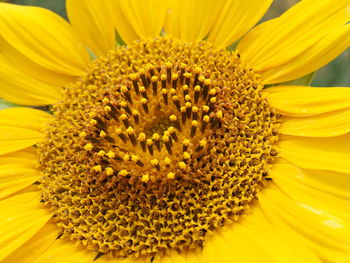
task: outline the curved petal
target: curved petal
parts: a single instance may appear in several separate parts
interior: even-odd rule
[[[21,163],[21,167],[34,167],[37,163],[37,153],[35,148],[34,147],[30,147],[20,151],[8,153],[9,154],[4,154],[0,156],[0,165],[5,165],[15,163],[17,162]]]
[[[8,108],[0,111],[0,154],[8,153],[20,150],[26,148],[35,144],[41,140],[42,136],[42,131],[45,127],[48,122],[52,117],[51,115],[45,112],[38,110],[22,107],[24,108]]]
[[[116,28],[122,39],[127,43],[140,39],[148,37],[157,37],[161,32],[164,23],[166,12],[166,1],[158,0],[141,1],[133,0],[119,0],[115,1],[114,12],[115,22]]]
[[[330,137],[343,135],[350,132],[350,109],[345,109],[337,111],[323,114],[307,117],[298,118],[296,117],[287,117],[283,119],[282,124],[279,130],[282,134],[298,136],[317,137]]]
[[[317,262],[321,262],[298,238],[290,233],[275,228],[268,222],[268,217],[264,216],[258,206],[253,205],[252,211],[238,221],[221,230],[214,233],[205,244],[203,250],[199,251],[191,251],[187,254],[191,254],[190,258],[185,255],[170,255],[165,262],[204,262],[209,263],[216,262],[231,263],[234,257],[234,262],[245,262],[249,263],[262,262]]]
[[[41,86],[48,86],[47,90],[54,90],[55,93],[59,93],[64,85],[71,82],[75,81],[77,77],[75,76],[55,72],[41,66],[31,59],[25,56],[18,50],[7,42],[4,39],[0,38],[0,45],[1,49],[0,60],[0,68],[7,68],[7,70],[15,73],[18,72],[17,75],[18,75],[17,79],[22,78],[27,81],[27,85],[31,85],[29,81],[39,82]],[[1,78],[6,80],[6,76]],[[23,90],[27,87],[22,87]],[[33,94],[35,92],[32,90]]]
[[[0,218],[0,261],[1,261],[25,243],[43,227],[50,218],[51,216],[47,209],[43,208],[40,202],[40,194],[37,192],[28,192],[30,193],[19,194],[1,201],[0,202],[1,217]]]
[[[284,135],[280,136],[280,140],[278,144],[278,147],[280,151],[280,156],[292,163],[300,167],[308,169],[328,170],[343,173],[350,173],[350,167],[349,163],[350,157],[350,134],[341,136],[328,138],[308,138],[289,136]]]
[[[34,235],[25,243],[20,247],[14,251],[7,257],[1,263],[12,263],[16,262],[27,263],[31,263],[38,257],[47,250],[48,246],[49,248],[58,236],[58,230],[57,226],[53,223],[47,223]]]
[[[61,99],[61,90],[57,87],[52,86],[44,83],[29,76],[8,65],[0,65],[0,76],[1,82],[0,97],[5,99],[16,104],[38,106],[43,105],[47,105],[55,103]]]
[[[350,215],[348,212],[350,208],[350,191],[345,192],[338,188],[322,184],[322,181],[318,183],[318,171],[321,175],[325,172],[318,170],[311,170],[303,169],[287,163],[288,164],[274,164],[269,172],[273,180],[280,189],[291,198],[298,202],[303,202],[313,207],[328,211],[334,215],[350,222]],[[306,178],[314,184],[308,184],[304,183],[304,178]],[[336,179],[337,174],[335,171],[333,178]],[[348,182],[350,179],[350,175],[348,175]],[[347,183],[345,179],[343,183]]]
[[[306,169],[295,166],[288,162],[282,163],[274,164],[271,169],[274,178],[277,176],[282,175],[291,179],[298,183],[310,188],[327,193],[332,195],[343,199],[350,200],[350,195],[349,191],[350,187],[350,178],[349,174],[341,173],[333,171]]]
[[[347,108],[350,108],[350,88],[344,87],[323,87],[321,88],[305,86],[281,85],[265,89],[263,92],[271,106],[279,111],[282,115],[301,117],[310,116],[329,112]]]
[[[339,27],[323,37],[322,39],[306,50],[301,53],[293,59],[282,65],[275,68],[260,72],[263,82],[267,84],[272,83],[280,83],[299,78],[315,71],[330,62],[350,46],[350,24]]]
[[[185,41],[199,41],[205,38],[211,29],[218,18],[220,13],[224,7],[226,1],[222,0],[213,1],[211,0],[191,0],[183,1],[177,0],[168,1],[169,3],[167,15],[164,27],[165,27],[165,32],[168,34]]]
[[[46,262],[55,263],[75,263],[77,262],[92,263],[97,254],[97,253],[86,249],[86,248],[75,244],[73,241],[62,239],[56,239],[53,243],[47,250],[34,260],[31,262],[36,263],[48,263]]]
[[[215,233],[212,240],[208,242],[207,246],[203,250],[203,256],[204,262],[232,262],[233,257],[236,262],[298,262],[321,262],[299,239],[288,232],[277,229],[269,223],[268,218],[261,211],[258,206],[253,206],[252,211],[247,216],[234,223],[219,233]]]
[[[267,83],[273,83],[285,81],[297,78],[315,70],[315,66],[320,67],[341,53],[345,48],[349,46],[348,27],[340,27],[348,22],[350,18],[350,13],[348,10],[349,4],[349,0],[342,0],[336,1],[328,0],[316,2],[312,0],[301,1],[278,18],[266,22],[258,26],[246,35],[239,44],[237,48],[242,54],[242,57],[258,72],[262,73],[264,82]],[[300,75],[297,75],[293,68],[287,73],[289,67],[298,68]],[[276,68],[280,69],[283,65],[286,69],[281,72],[276,72]],[[303,68],[307,64],[311,66]],[[322,55],[323,59],[318,57]],[[275,69],[275,73],[271,72]]]
[[[265,13],[270,6],[273,0],[267,0],[249,1],[241,0],[237,1],[235,0],[225,1],[225,3],[222,10],[220,10],[220,14],[215,23],[208,36],[208,40],[214,43],[219,46],[227,47],[239,39],[253,27],[261,18]]]
[[[23,56],[33,61],[42,67],[58,73],[73,76],[80,76],[84,71],[89,61],[89,57],[87,51],[77,41],[73,34],[71,26],[62,18],[50,11],[42,8],[27,6],[22,6],[4,3],[0,3],[0,26],[1,36],[5,41],[16,49]]]
[[[114,20],[112,11],[113,9],[113,1],[107,0],[67,0],[66,3],[67,12],[69,20],[82,43],[91,49],[96,55],[100,56],[105,54],[110,50],[114,49],[115,45],[115,41]]]
[[[259,196],[259,201],[262,208],[272,224],[281,231],[290,232],[294,232],[299,235],[300,242],[304,243],[308,246],[323,260],[327,262],[348,262],[350,259],[350,246],[349,242],[350,238],[350,225],[348,220],[344,220],[336,215],[333,215],[331,211],[323,210],[318,207],[314,207],[303,200],[299,201],[300,197],[296,194],[289,196],[272,183],[269,188],[262,191]],[[320,201],[318,205],[322,205]]]
[[[37,155],[35,150],[32,146],[30,148],[8,154],[2,155],[0,157],[0,200],[5,198],[31,185],[40,178],[40,172],[36,169],[37,161]]]

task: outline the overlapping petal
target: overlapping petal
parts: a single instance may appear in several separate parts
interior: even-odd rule
[[[271,185],[260,194],[259,199],[262,208],[272,224],[277,229],[291,233],[293,232],[299,236],[300,242],[312,249],[323,261],[330,262],[348,262],[350,253],[350,221],[342,216],[347,214],[342,207],[345,201],[338,203],[341,199],[336,200],[336,197],[322,193],[322,191],[318,191],[307,189],[307,195],[301,193],[305,190],[303,185],[294,184],[292,177],[288,182],[281,182],[288,173],[292,176],[302,176],[302,172],[293,173],[293,169],[280,169],[280,167],[275,170],[274,179],[277,185]],[[316,201],[317,197],[322,200],[326,197],[327,198],[331,197],[333,200]]]
[[[31,263],[48,249],[52,244],[58,236],[58,230],[57,225],[51,222],[48,222],[34,235],[26,242],[15,250],[1,262],[6,263],[12,263],[16,262],[27,263]],[[51,261],[46,261],[49,262]]]
[[[287,117],[283,118],[281,126],[279,130],[282,134],[299,136],[316,137],[329,137],[338,136],[346,134],[350,132],[350,109],[344,109],[338,111],[317,115],[309,117]]]
[[[350,167],[349,163],[350,157],[350,135],[348,134],[342,136],[326,138],[312,138],[292,136],[280,136],[280,140],[278,143],[278,147],[280,151],[280,156],[292,163],[300,167],[308,169],[328,170],[343,173],[350,173]]]
[[[132,0],[119,0],[114,2],[114,7],[113,11],[115,24],[117,30],[124,42],[129,43],[134,40],[138,40],[144,38],[150,37],[154,38],[160,35],[164,23],[166,12],[167,1],[157,0],[142,1]]]
[[[66,4],[69,20],[72,25],[74,30],[81,40],[81,42],[98,56],[105,55],[108,51],[113,49],[115,45],[115,33],[114,24],[113,1],[109,0],[67,0]]]
[[[1,49],[0,58],[0,68],[6,68],[6,71],[14,72],[18,75],[17,79],[23,79],[28,82],[31,81],[37,82],[41,86],[46,86],[48,90],[54,90],[55,93],[59,93],[62,89],[62,87],[68,83],[76,81],[76,76],[66,74],[53,71],[38,64],[35,61],[28,57],[23,55],[20,50],[16,49],[16,47],[11,45],[4,39],[0,38],[0,45]],[[14,89],[20,86],[19,85],[13,84],[12,85]],[[5,76],[1,79],[8,81]],[[26,87],[21,87],[21,89],[26,89]],[[47,93],[44,91],[43,96]],[[30,90],[34,93],[33,89]]]
[[[266,84],[273,83],[279,83],[299,78],[315,71],[330,62],[344,51],[350,46],[350,24],[339,27],[328,33],[314,45],[297,55],[292,59],[277,68],[273,68],[260,72],[263,80]]]
[[[304,86],[284,85],[280,85],[265,89],[263,92],[271,106],[279,111],[281,114],[294,117],[303,117],[316,115],[344,109],[350,108],[350,88],[344,87],[324,87],[320,88]]]
[[[225,1],[223,0],[211,1],[213,0],[190,0],[186,1],[173,0],[169,1],[167,16],[164,27],[166,33],[181,39],[185,41],[199,41],[205,38],[215,23],[218,18],[220,13],[225,6]],[[230,5],[226,8],[232,8]]]
[[[43,227],[50,218],[51,214],[47,209],[43,208],[40,202],[40,194],[36,191],[16,195],[14,196],[0,201],[0,208],[1,212],[0,223],[0,261],[1,261],[25,243]]]
[[[36,263],[48,263],[46,262],[55,263],[62,263],[60,262],[69,263],[83,262],[86,263],[92,263],[97,255],[97,253],[86,249],[79,245],[75,245],[74,243],[69,240],[60,239],[56,239],[49,248],[42,253],[39,257],[36,258],[31,262]]]
[[[224,3],[223,7],[220,11],[219,17],[215,20],[213,28],[209,32],[208,40],[214,43],[219,46],[226,47],[233,43],[239,39],[255,25],[261,18],[265,13],[270,6],[273,0],[244,1],[246,0],[229,0]],[[213,2],[218,3],[215,1],[211,1]]]
[[[232,257],[239,262],[284,262],[287,258],[292,262],[321,262],[312,251],[311,251],[301,242],[299,237],[290,232],[282,231],[269,223],[269,215],[264,215],[256,203],[251,212],[246,217],[241,219],[233,225],[226,228],[221,232],[216,232],[212,239],[207,244],[205,249],[203,249],[203,256],[204,262],[232,262]]]
[[[25,57],[31,60],[46,69],[63,74],[78,76],[84,72],[86,66],[89,61],[88,53],[81,44],[79,44],[73,33],[71,26],[62,18],[50,11],[42,8],[26,6],[21,6],[4,3],[0,3],[0,25],[1,37],[18,51]]]
[[[11,108],[5,109],[0,111],[0,154],[8,153],[20,150],[28,147],[33,145],[37,143],[41,140],[42,136],[42,132],[45,126],[52,116],[49,114],[40,110],[28,108]]]
[[[350,20],[349,4],[349,0],[342,0],[336,1],[330,0],[320,1],[306,0],[300,2],[291,8],[280,17],[261,24],[248,33],[239,44],[237,48],[245,59],[257,72],[261,72],[264,83],[271,83],[282,82],[298,78],[311,72],[322,66],[334,58],[350,45],[349,26],[343,26]]]
[[[13,103],[24,105],[38,106],[52,104],[58,102],[61,98],[61,89],[58,87],[52,86],[34,78],[29,75],[24,73],[9,65],[0,65],[0,76],[1,82],[0,97]]]
[[[33,146],[29,148],[25,149],[0,156],[0,200],[5,198],[31,185],[40,178],[40,172],[36,169],[37,163],[37,156],[36,151]]]

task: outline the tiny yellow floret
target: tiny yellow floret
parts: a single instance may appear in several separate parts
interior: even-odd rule
[[[105,170],[106,174],[108,175],[112,175],[114,172],[113,168],[109,167],[108,166]]]
[[[85,150],[87,151],[91,151],[93,149],[93,145],[91,143],[87,143],[84,147]]]
[[[186,164],[183,162],[178,162],[178,165],[180,169],[186,169]]]
[[[143,174],[145,175],[142,175],[141,181],[147,183],[148,182],[150,178],[148,174]]]
[[[109,159],[110,158],[111,159],[115,158],[116,155],[115,154],[113,151],[108,151],[107,155]]]
[[[175,177],[175,173],[171,172],[170,171],[167,175],[167,178],[170,179],[174,179]]]
[[[122,170],[120,171],[119,171],[118,175],[122,176],[126,176],[130,173],[126,170]]]
[[[102,169],[101,165],[95,165],[97,166],[93,166],[92,169],[96,172],[101,172],[102,170]]]

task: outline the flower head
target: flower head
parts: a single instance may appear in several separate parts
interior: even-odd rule
[[[2,247],[0,258],[8,262],[23,260],[41,262],[49,258],[59,261],[77,260],[81,262],[134,261],[187,261],[232,262],[232,257],[242,262],[274,259],[283,262],[292,259],[297,262],[349,261],[350,221],[345,211],[349,208],[349,136],[348,113],[350,93],[348,88],[320,88],[280,84],[309,74],[328,62],[349,46],[349,1],[325,1],[316,4],[311,0],[302,1],[278,18],[261,24],[251,30],[273,1],[261,0],[253,4],[245,1],[155,1],[93,1],[67,0],[67,8],[70,24],[44,9],[0,3],[0,30],[4,32],[0,42],[2,56],[0,96],[17,104],[36,106],[49,105],[50,114],[40,109],[12,108],[0,111],[0,206],[5,213],[0,225]],[[227,51],[226,47],[239,40],[236,51]],[[127,45],[115,44],[116,33]]]

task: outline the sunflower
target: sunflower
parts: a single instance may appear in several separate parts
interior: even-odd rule
[[[67,11],[70,23],[46,9],[1,3],[0,8],[0,98],[23,106],[0,110],[0,262],[331,262],[350,262],[350,110],[350,88],[321,88],[296,85],[347,49],[350,42],[350,0],[302,0],[279,17],[255,26],[271,4],[272,0],[247,1],[239,0],[201,1],[67,0]]]

